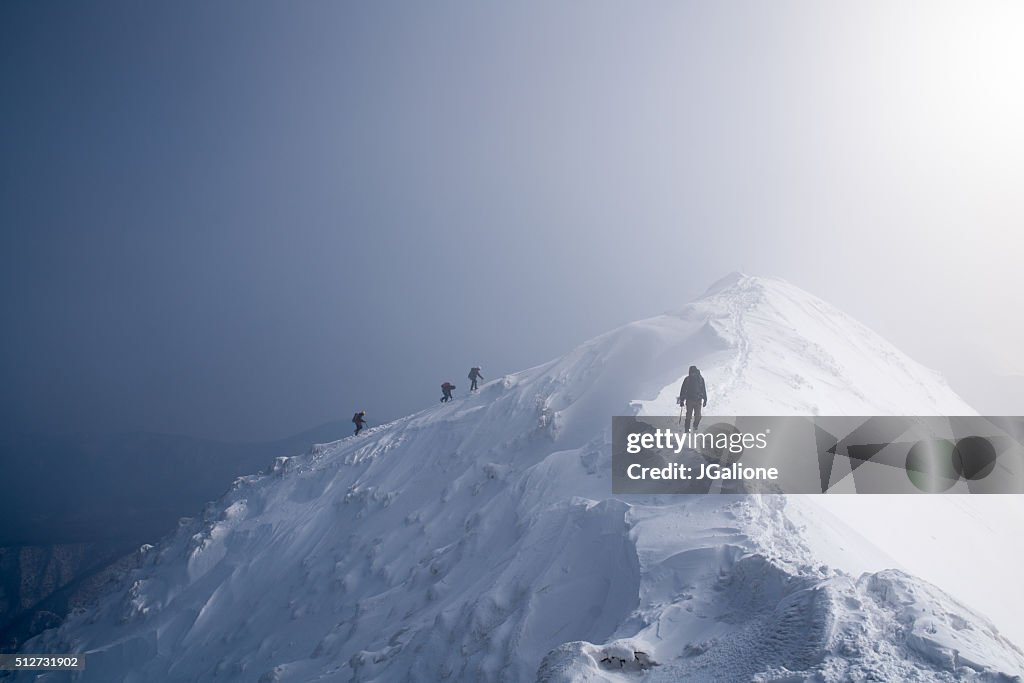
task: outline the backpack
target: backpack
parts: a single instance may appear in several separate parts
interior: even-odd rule
[[[361,414],[357,412],[358,413],[355,413],[352,419],[352,423],[358,424],[361,420]]]

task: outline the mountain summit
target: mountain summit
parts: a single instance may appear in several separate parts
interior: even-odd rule
[[[796,496],[613,496],[610,492],[610,419],[613,414],[672,414],[680,381],[691,363],[700,366],[707,380],[711,414],[972,414],[967,405],[938,377],[835,308],[784,281],[734,274],[679,311],[626,325],[581,345],[558,360],[484,384],[476,393],[276,463],[267,473],[240,478],[224,497],[157,546],[142,549],[137,567],[94,608],[30,643],[29,650],[87,652],[83,681],[539,681],[564,683],[590,681],[1007,680],[1024,672],[1024,655],[982,617],[920,579],[886,567],[889,561],[850,528]]]
[[[671,316],[691,326],[688,338],[701,344],[694,350],[709,384],[717,388],[712,411],[722,415],[762,414],[825,415],[892,414],[907,415],[976,415],[975,411],[953,392],[938,373],[922,367],[876,333],[828,303],[783,280],[732,273],[712,286],[704,296]],[[644,406],[646,414],[672,414],[677,391],[673,389]]]

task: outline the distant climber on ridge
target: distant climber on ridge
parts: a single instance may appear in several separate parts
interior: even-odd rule
[[[440,400],[442,402],[446,402],[451,401],[453,397],[451,392],[457,387],[452,383],[445,381],[441,386],[443,394]]]
[[[685,431],[689,433],[692,419],[694,432],[698,429],[701,418],[701,407],[707,405],[707,397],[705,381],[696,366],[690,366],[688,375],[683,381],[677,401],[678,405],[686,407]]]
[[[354,433],[356,435],[358,435],[365,425],[365,418],[366,412],[362,410],[355,413],[351,421],[356,425]]]
[[[471,382],[470,391],[476,391],[478,387],[478,380],[482,380],[484,379],[481,373],[481,369],[478,365],[471,368],[468,377]]]

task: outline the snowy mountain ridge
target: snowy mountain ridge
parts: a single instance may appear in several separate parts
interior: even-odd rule
[[[475,393],[338,442],[316,446],[306,455],[278,460],[268,473],[240,478],[228,494],[155,548],[145,548],[122,589],[30,644],[37,651],[86,651],[85,681],[547,681],[1014,680],[1024,672],[1024,655],[985,619],[930,585],[897,570],[875,571],[891,563],[843,522],[797,496],[611,496],[609,419],[615,414],[672,414],[679,383],[691,363],[701,367],[709,386],[709,411],[719,414],[973,414],[938,377],[841,312],[786,282],[735,274],[678,312],[633,323],[599,336],[552,362],[488,383]]]

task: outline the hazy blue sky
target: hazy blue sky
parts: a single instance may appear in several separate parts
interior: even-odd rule
[[[0,348],[0,408],[6,428],[49,431],[143,429],[236,439],[280,436],[364,408],[374,421],[433,403],[445,378],[463,387],[468,366],[481,363],[488,378],[544,361],[617,324],[676,308],[729,270],[782,276],[846,309],[924,362],[952,373],[1024,372],[1021,262],[1024,250],[1024,5],[1015,2],[907,3],[489,3],[9,2],[0,4],[0,236],[3,336]]]

